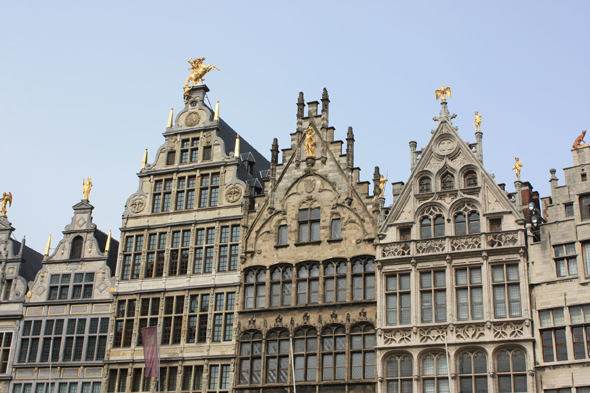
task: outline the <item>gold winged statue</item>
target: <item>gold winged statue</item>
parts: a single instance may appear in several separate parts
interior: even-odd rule
[[[442,102],[446,102],[446,96],[451,97],[451,91],[450,87],[445,87],[443,84],[440,89],[435,90],[436,97],[437,101],[440,97],[441,101]]]
[[[192,82],[195,86],[200,84],[204,80],[204,76],[209,72],[214,69],[220,70],[219,68],[211,64],[207,65],[203,63],[205,59],[204,57],[194,59],[191,57],[188,61],[191,66],[189,69],[190,73],[184,85],[184,97],[186,101],[188,95],[188,91],[190,88],[189,84]]]
[[[0,215],[2,216],[6,216],[7,212],[7,205],[8,203],[11,207],[12,201],[12,193],[10,192],[8,193],[4,192],[3,195],[2,199],[0,199]]]

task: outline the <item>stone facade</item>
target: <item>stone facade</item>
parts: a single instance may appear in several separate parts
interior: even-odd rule
[[[104,372],[104,363],[112,302],[113,279],[112,274],[116,261],[118,242],[96,228],[92,221],[93,206],[85,199],[73,207],[74,216],[63,232],[63,238],[55,248],[53,254],[44,256],[42,268],[28,285],[14,358],[12,388],[12,393],[100,393]]]
[[[269,162],[241,138],[237,144],[237,134],[204,103],[208,89],[204,84],[189,89],[184,108],[164,132],[165,142],[156,152],[153,165],[146,164],[139,174],[139,188],[128,200],[125,206],[115,288],[115,305],[107,355],[108,383],[105,387],[107,392],[168,391],[228,392],[232,387],[235,347],[234,323],[240,285],[239,262],[243,205],[252,193],[262,193],[261,173],[268,172]],[[141,329],[148,326],[159,326],[160,362],[160,387],[156,386],[156,378],[146,378]]]
[[[307,116],[304,115],[305,104],[301,92],[298,103],[296,132],[291,134],[291,145],[283,151],[280,164],[277,138],[272,145],[270,174],[265,183],[265,194],[254,197],[244,213],[244,252],[242,256],[238,328],[239,341],[235,382],[235,391],[241,393],[294,391],[311,393],[340,391],[359,392],[375,392],[375,356],[374,349],[376,314],[374,245],[378,220],[377,197],[369,194],[369,183],[359,180],[360,170],[354,166],[354,135],[350,127],[346,137],[346,153],[342,152],[343,141],[334,140],[335,129],[329,125],[329,97],[324,89],[319,113],[317,101],[307,103]],[[313,141],[304,133],[309,127]]]
[[[43,255],[26,246],[25,239],[19,242],[11,238],[14,229],[6,216],[2,215],[0,219],[0,341],[0,392],[8,392],[12,374],[12,366],[18,340],[18,332],[23,312],[23,305],[27,291],[27,283],[33,279],[41,267],[41,262]]]
[[[590,184],[587,173],[590,169],[590,147],[587,146],[572,150],[573,166],[564,169],[565,183],[559,187],[555,169],[550,170],[551,196],[542,198],[541,203],[544,218],[547,222],[536,228],[532,226],[529,239],[530,281],[533,312],[533,324],[535,328],[536,380],[538,391],[563,392],[588,392],[590,385],[590,376],[587,372],[590,361],[590,293],[587,288],[590,283]]]
[[[511,392],[534,391],[534,356],[526,258],[526,240],[522,210],[521,183],[515,182],[516,193],[509,195],[501,189],[483,167],[482,132],[476,132],[477,143],[467,145],[459,136],[451,121],[454,116],[449,114],[446,102],[442,102],[441,114],[434,119],[438,124],[427,146],[420,151],[416,150],[416,142],[410,142],[412,173],[407,183],[394,183],[394,203],[384,224],[380,226],[377,254],[378,277],[377,282],[377,367],[379,392]]]

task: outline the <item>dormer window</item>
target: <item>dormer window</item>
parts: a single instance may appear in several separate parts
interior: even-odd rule
[[[431,179],[428,177],[424,177],[419,180],[419,193],[428,193],[432,191],[431,183]]]
[[[442,177],[441,182],[441,190],[445,191],[446,190],[452,190],[454,187],[454,178],[449,172]]]
[[[477,174],[473,171],[469,171],[465,176],[465,187],[476,187],[478,184]]]

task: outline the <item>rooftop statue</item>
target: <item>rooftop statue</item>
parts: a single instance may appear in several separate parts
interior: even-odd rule
[[[4,192],[3,195],[2,199],[0,199],[0,215],[2,216],[6,216],[7,212],[7,205],[8,203],[11,207],[12,201],[12,196],[11,192],[8,193]]]
[[[441,85],[441,89],[439,89],[435,90],[436,97],[437,101],[440,97],[441,101],[442,102],[446,102],[446,96],[451,97],[451,91],[450,87],[446,87],[446,89],[444,85]]]
[[[481,131],[481,119],[484,117],[477,112],[479,111],[475,111],[475,119],[473,123],[474,128],[475,128],[477,132]]]
[[[83,198],[84,200],[88,200],[89,196],[89,194],[93,185],[89,176],[87,180],[84,180],[83,178]]]
[[[315,132],[310,125],[305,131],[305,144],[304,148],[307,154],[307,157],[315,157],[315,153],[316,143],[314,137],[316,134]]]
[[[184,85],[184,95],[185,101],[188,97],[187,93],[190,88],[189,84],[192,82],[195,86],[200,84],[204,80],[204,76],[210,71],[214,69],[220,69],[210,64],[206,65],[202,62],[206,59],[204,57],[195,59],[191,57],[188,61],[191,66],[189,69],[190,73]]]
[[[586,130],[584,130],[581,135],[577,137],[574,143],[572,148],[575,149],[582,147],[588,146],[588,143],[585,142],[584,139],[586,132]]]
[[[520,180],[520,175],[521,169],[523,166],[522,162],[520,162],[518,157],[515,157],[516,162],[515,163],[512,169],[516,171],[515,173],[516,173],[517,180]]]
[[[379,175],[381,176],[379,182],[379,187],[381,191],[380,196],[381,197],[385,196],[384,195],[384,191],[386,184],[386,183],[388,179],[383,175]]]

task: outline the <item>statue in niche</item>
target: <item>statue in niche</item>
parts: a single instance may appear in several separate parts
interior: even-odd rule
[[[308,157],[315,157],[315,153],[316,143],[314,137],[316,133],[310,125],[305,131],[305,143],[304,148]]]
[[[517,180],[520,180],[520,176],[521,168],[523,167],[523,163],[519,161],[519,157],[515,157],[515,163],[512,169],[513,170],[515,170]]]
[[[581,135],[577,137],[573,145],[573,149],[576,149],[582,147],[588,146],[588,143],[585,142],[584,139],[586,132],[586,130],[584,130]]]

